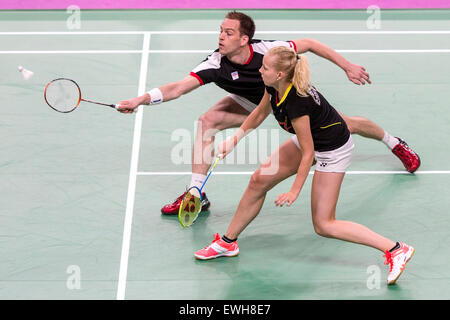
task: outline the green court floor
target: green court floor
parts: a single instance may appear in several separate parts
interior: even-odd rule
[[[265,158],[251,148],[243,150],[247,158],[242,164],[220,163],[205,188],[212,205],[190,229],[182,229],[176,217],[161,216],[160,208],[180,195],[190,181],[190,144],[179,153],[180,136],[193,139],[197,118],[227,93],[211,84],[173,101],[144,109],[133,115],[124,115],[106,108],[84,104],[71,114],[59,114],[47,107],[42,96],[46,82],[58,77],[72,78],[79,83],[86,98],[113,103],[136,96],[151,88],[184,77],[217,46],[218,29],[226,11],[222,10],[81,11],[81,29],[68,30],[66,11],[0,11],[0,94],[2,101],[0,112],[0,248],[0,299],[316,299],[450,299],[449,209],[450,205],[449,123],[450,77],[450,10],[403,10],[381,11],[381,29],[367,29],[367,11],[246,10],[256,21],[258,39],[284,39],[314,38],[334,48],[350,61],[366,67],[374,84],[359,87],[348,81],[344,72],[328,61],[308,53],[314,84],[338,110],[345,114],[366,116],[392,134],[406,140],[421,157],[422,165],[416,174],[407,174],[401,163],[382,143],[356,136],[354,158],[343,184],[336,218],[358,222],[387,237],[413,245],[417,251],[396,286],[385,286],[388,269],[383,263],[382,253],[370,248],[317,236],[312,226],[310,208],[311,175],[298,200],[291,208],[276,208],[273,203],[278,194],[291,187],[292,178],[281,183],[268,194],[263,210],[239,238],[240,256],[205,262],[194,260],[194,252],[210,243],[214,233],[224,234],[252,173]],[[277,142],[267,141],[267,155],[288,137],[269,116],[258,132],[278,131]],[[36,73],[30,80],[24,81],[17,69],[20,64]],[[179,161],[181,153],[189,161]]]

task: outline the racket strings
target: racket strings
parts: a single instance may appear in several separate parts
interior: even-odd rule
[[[72,81],[67,79],[59,79],[49,83],[45,91],[45,98],[50,107],[58,111],[63,112],[69,112],[75,109],[78,105],[80,103],[81,95],[78,85]]]
[[[180,207],[179,217],[181,224],[185,227],[189,226],[193,224],[201,210],[201,197],[199,192],[195,189],[190,189],[192,190],[188,191],[181,202]]]

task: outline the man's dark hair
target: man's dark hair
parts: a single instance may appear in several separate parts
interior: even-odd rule
[[[249,39],[249,43],[252,38],[253,38],[255,31],[255,25],[253,19],[249,16],[241,12],[236,11],[232,11],[227,13],[226,18],[228,19],[237,20],[240,22],[240,26],[239,30],[240,34],[248,35]]]

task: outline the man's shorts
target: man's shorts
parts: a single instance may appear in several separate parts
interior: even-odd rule
[[[231,98],[245,109],[249,112],[251,113],[257,106],[257,105],[251,102],[247,99],[242,97],[235,94],[229,93],[227,96]]]

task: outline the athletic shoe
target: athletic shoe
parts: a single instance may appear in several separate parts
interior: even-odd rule
[[[390,265],[390,270],[387,279],[387,285],[391,285],[395,283],[402,273],[407,263],[411,258],[415,252],[414,248],[403,243],[399,243],[400,247],[392,252],[388,251],[385,252],[385,255],[382,256],[386,258],[384,265]]]
[[[407,171],[411,173],[415,172],[419,167],[421,163],[420,158],[408,145],[406,142],[401,139],[397,137],[396,137],[399,141],[399,142],[392,150],[392,151],[402,162]]]
[[[178,215],[181,202],[186,193],[185,191],[181,196],[180,196],[172,203],[164,206],[161,210],[162,214],[167,215]],[[202,207],[201,211],[205,211],[206,210],[210,207],[210,203],[206,195],[203,191],[202,196]]]
[[[207,260],[216,258],[224,256],[229,257],[236,256],[239,254],[239,250],[237,242],[229,243],[223,241],[218,233],[214,234],[214,239],[212,243],[203,249],[199,250],[195,253],[195,258],[202,260]]]

